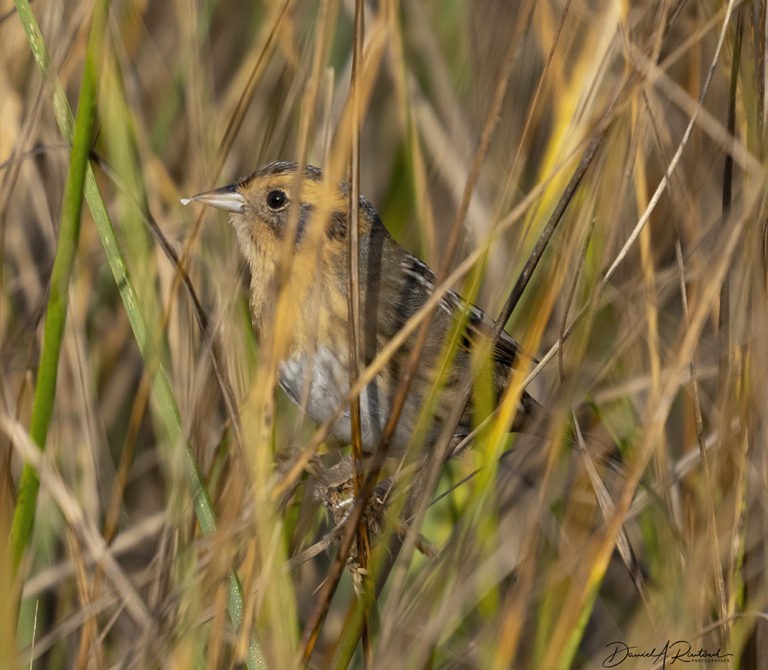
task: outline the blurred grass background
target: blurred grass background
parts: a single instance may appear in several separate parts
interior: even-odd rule
[[[430,508],[418,530],[442,553],[437,560],[404,552],[372,608],[373,667],[600,667],[616,640],[657,652],[668,639],[727,653],[731,667],[755,668],[768,657],[766,614],[766,353],[765,52],[767,11],[763,2],[462,1],[366,4],[365,82],[371,87],[361,135],[361,188],[398,241],[437,268],[500,77],[512,73],[467,216],[462,258],[475,254],[482,280],[476,302],[492,315],[499,310],[597,127],[608,124],[593,160],[509,325],[510,332],[540,359],[581,312],[573,333],[536,380],[536,395],[553,412],[553,437],[576,418],[587,450],[572,450],[556,439],[534,445],[545,464],[507,496],[518,464],[494,466],[493,432],[443,469],[438,493],[483,465],[485,472]],[[181,207],[178,198],[233,181],[268,161],[294,158],[306,146],[307,161],[322,166],[346,130],[339,125],[350,83],[354,2],[168,2],[112,1],[96,62],[99,87],[91,164],[137,299],[126,305],[127,281],[115,280],[115,254],[94,211],[85,206],[69,285],[67,314],[33,532],[17,574],[9,549],[0,560],[0,592],[9,595],[0,617],[0,663],[12,667],[233,667],[262,655],[270,668],[295,665],[302,632],[334,554],[333,548],[290,570],[282,564],[331,528],[307,474],[287,501],[271,495],[286,462],[308,442],[314,429],[278,390],[274,433],[243,437],[257,456],[239,453],[211,361],[214,348],[244,418],[257,412],[259,351],[248,317],[245,268],[224,214]],[[13,3],[0,1],[0,345],[3,435],[0,444],[0,537],[9,536],[36,385],[53,262],[59,250],[65,187],[74,156],[57,123],[55,76],[74,110],[81,93],[94,1],[32,2],[51,61],[49,76],[41,76]],[[364,667],[363,653],[341,640],[356,595],[346,573],[320,632],[310,667]],[[219,523],[215,534],[196,522],[185,443],[205,477]],[[204,309],[215,344],[207,344],[177,270],[152,230],[153,220],[179,256]],[[639,590],[613,547],[622,523],[644,577]],[[228,617],[232,568],[243,582],[244,624],[237,630]],[[593,464],[610,502],[599,506]],[[94,554],[100,540],[110,547],[112,562]],[[624,457],[617,472],[606,458],[618,452]],[[332,463],[336,446],[322,448]]]

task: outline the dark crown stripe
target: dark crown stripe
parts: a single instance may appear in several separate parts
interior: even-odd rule
[[[242,188],[248,185],[253,180],[271,176],[276,176],[293,173],[297,170],[297,163],[293,161],[276,161],[263,166],[238,182],[238,186]],[[306,165],[304,173],[306,178],[314,182],[319,182],[322,178],[322,171],[317,167],[310,165]]]

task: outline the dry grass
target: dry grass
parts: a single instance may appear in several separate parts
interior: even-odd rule
[[[317,430],[271,383],[274,362],[260,353],[248,316],[244,265],[224,215],[180,206],[179,197],[229,182],[274,159],[299,159],[345,172],[354,134],[349,99],[355,38],[353,2],[191,3],[113,1],[97,67],[100,84],[91,164],[121,252],[103,246],[109,234],[88,198],[71,276],[52,415],[41,455],[30,427],[54,262],[66,206],[65,185],[74,161],[57,123],[55,75],[74,109],[81,91],[93,2],[32,3],[53,66],[45,80],[36,66],[18,12],[0,1],[0,361],[0,537],[9,537],[23,461],[35,465],[41,480],[32,539],[0,556],[0,593],[13,594],[0,614],[0,665],[11,667],[174,667],[293,666],[308,654],[310,667],[599,668],[617,640],[657,653],[668,640],[727,654],[731,667],[756,668],[768,658],[766,559],[768,356],[765,154],[765,2],[558,0],[543,2],[382,2],[365,5],[364,45],[356,72],[360,85],[359,185],[395,237],[467,293],[491,314],[500,314],[547,223],[557,226],[507,327],[542,363],[534,393],[551,411],[550,440],[506,436],[503,420],[491,420],[467,451],[431,476],[403,546],[390,534],[373,539],[372,582],[359,599],[345,569],[331,600],[337,545],[305,555],[333,526],[313,494],[319,461],[291,470]],[[198,498],[190,454],[204,476],[213,507]],[[428,559],[414,548],[419,532],[440,554]],[[337,459],[337,445],[319,444],[322,463]],[[123,255],[131,282],[115,280],[118,255]],[[499,411],[513,407],[525,369]],[[452,229],[461,232],[456,255],[448,254]],[[233,569],[242,583],[242,609],[237,608]],[[628,659],[618,668],[651,667],[653,662]],[[319,624],[316,644],[308,646],[311,621]],[[425,503],[462,481],[434,506]],[[16,572],[15,549],[26,550]]]

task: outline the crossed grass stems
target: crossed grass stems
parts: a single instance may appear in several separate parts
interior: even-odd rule
[[[166,243],[162,243],[163,248],[179,270],[178,279],[171,295],[168,305],[173,304],[175,292],[179,282],[183,282],[186,286],[195,303],[195,311],[198,317],[201,330],[205,336],[206,346],[214,362],[214,366],[226,403],[232,429],[236,442],[242,442],[242,437],[238,437],[239,428],[238,417],[231,390],[221,370],[222,366],[216,362],[219,357],[215,338],[211,338],[204,313],[199,308],[199,303],[194,296],[194,292],[187,276],[183,269],[186,265],[185,260],[188,260],[188,253],[199,231],[200,218],[198,218],[189,239],[184,251],[179,259],[173,258],[173,254],[169,252],[171,246]],[[442,294],[465,274],[469,272],[472,266],[481,259],[487,247],[480,245],[480,250],[471,255],[460,265],[454,273],[440,272],[438,276],[447,278],[436,291],[433,299],[418,316],[414,318],[414,323],[407,327],[409,331],[403,334],[400,344],[409,333],[417,332],[417,343],[420,339],[420,335],[425,332],[429,319],[430,310],[434,308]],[[612,113],[605,116],[604,127],[596,129],[590,143],[584,151],[585,140],[577,151],[584,150],[579,166],[570,183],[561,197],[562,209],[557,216],[553,215],[547,227],[550,236],[571,199],[586,170],[599,147],[600,139],[606,131],[610,122],[613,117]],[[374,476],[370,476],[362,485],[358,481],[358,500],[349,517],[339,551],[332,567],[333,576],[340,574],[352,543],[353,535],[359,529],[363,502],[365,498],[366,486],[370,487]],[[481,140],[479,144],[473,169],[467,182],[464,195],[457,219],[452,229],[451,240],[458,235],[459,226],[465,215],[469,196],[472,192],[479,167],[483,163],[484,146],[490,138],[488,127],[492,128],[495,120],[495,115],[489,114],[488,121]],[[308,457],[327,435],[329,425],[320,427],[314,438],[310,441],[299,459],[295,462],[294,466],[277,486],[274,492],[275,500],[291,489],[304,466]],[[329,603],[334,588],[333,579],[326,581],[327,587],[318,600],[317,606],[305,629],[303,655],[306,660],[311,652],[312,641],[321,623],[324,612],[323,608]],[[742,210],[733,216],[730,222],[732,226],[732,235],[726,248],[727,252],[718,266],[718,272],[713,276],[722,278],[727,268],[727,262],[733,253],[734,245],[744,221],[753,209],[755,203],[747,203]],[[626,255],[628,250],[638,238],[640,232],[647,221],[653,206],[649,205],[647,212],[641,217],[635,230],[605,276],[592,304],[595,305],[600,292],[605,288],[610,277]],[[511,312],[530,278],[533,269],[541,256],[535,250],[529,258],[524,271],[508,299],[505,311]],[[255,84],[258,80],[258,73],[262,68],[269,52],[273,45],[272,35],[276,33],[276,29],[269,33],[262,52],[264,58],[257,59],[252,79],[253,85],[249,84],[241,97],[242,104],[238,106],[238,110],[247,109],[247,104],[255,89]],[[686,351],[690,349],[698,331],[700,332],[702,320],[709,303],[704,301],[699,304],[698,310],[692,315],[686,313],[686,317],[693,325],[690,330],[691,336],[686,339]],[[510,225],[519,218],[537,195],[541,193],[545,184],[533,191],[520,206],[495,229],[492,235],[498,235],[505,227]],[[691,117],[688,131],[679,146],[675,156],[668,164],[667,170],[657,192],[662,193],[676,164],[675,157],[678,161],[696,118],[696,112]],[[362,370],[347,399],[352,400],[375,372],[376,362],[366,370]],[[223,149],[232,142],[237,135],[237,130],[244,117],[244,112],[233,114],[233,121],[227,131]],[[710,70],[710,75],[718,58],[723,41],[723,37],[734,3],[732,2],[727,6],[719,43]],[[353,177],[359,169],[359,151],[355,151],[357,132],[343,132],[344,136],[350,135],[352,139],[352,155],[357,157],[352,159],[351,173]],[[307,144],[306,138],[310,124],[308,120],[304,126],[305,130],[300,135],[303,142],[299,150],[300,161],[303,162]],[[381,361],[378,365],[384,365],[388,356],[393,352],[398,343],[393,342],[391,346],[381,354]],[[407,392],[407,374],[397,396],[402,400]],[[361,30],[356,21],[355,43],[357,48],[361,46]],[[696,110],[699,109],[709,84],[709,78],[702,89]],[[572,323],[567,330],[563,330],[563,340],[567,332],[573,332],[576,323]],[[377,461],[383,461],[386,452],[382,449],[377,457]],[[284,15],[279,12],[276,17],[274,26],[278,25]],[[506,86],[506,80],[502,74],[499,80],[499,87]],[[145,218],[151,225],[152,220],[147,207]],[[162,235],[158,227],[153,232],[162,241]],[[108,171],[108,167],[103,160],[97,159],[98,163]],[[700,451],[706,467],[706,449]],[[541,240],[544,247],[549,237],[543,234]],[[285,3],[282,7],[281,12],[289,9],[290,3]],[[614,520],[620,516],[619,512],[622,506],[618,506]],[[739,145],[732,149],[734,154],[738,155]],[[355,293],[354,279],[351,288],[351,296]],[[503,312],[499,324],[505,323],[507,319],[503,317]],[[442,459],[435,459],[435,468],[439,465]],[[359,128],[359,123],[352,123],[351,128]],[[355,179],[351,179],[353,186],[351,190],[354,194]],[[452,257],[444,265],[451,266]],[[647,437],[646,444],[650,444],[651,437]],[[644,449],[645,454],[650,454],[650,449]],[[716,285],[713,277],[710,287]],[[642,468],[638,465],[636,472],[641,472]],[[548,355],[542,363],[552,358]],[[166,308],[166,320],[170,308]],[[443,439],[443,451],[447,442]],[[695,380],[695,371],[692,370],[692,375]],[[644,459],[640,458],[637,463],[641,463]],[[652,425],[658,427],[658,421]],[[377,468],[373,468],[371,474],[375,472]],[[307,114],[301,118],[309,118]],[[314,104],[307,106],[312,109]],[[91,158],[98,158],[92,154]],[[424,489],[431,490],[431,486]],[[657,197],[653,203],[658,202]],[[494,109],[493,103],[490,110]],[[226,155],[226,150],[221,155]],[[518,290],[520,295],[515,295]],[[455,243],[449,246],[455,247]],[[627,486],[628,491],[632,488]],[[583,310],[581,314],[587,313]]]

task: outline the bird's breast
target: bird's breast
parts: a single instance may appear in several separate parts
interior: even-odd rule
[[[279,384],[288,396],[307,413],[312,420],[319,424],[329,421],[341,406],[342,410],[333,424],[332,431],[336,438],[348,444],[351,440],[351,426],[349,404],[343,402],[349,390],[349,376],[347,360],[341,361],[334,352],[320,345],[310,353],[296,353],[282,362],[279,367]],[[389,395],[383,387],[383,378],[377,377],[360,392],[361,433],[364,450],[370,453],[377,447],[390,410]]]

